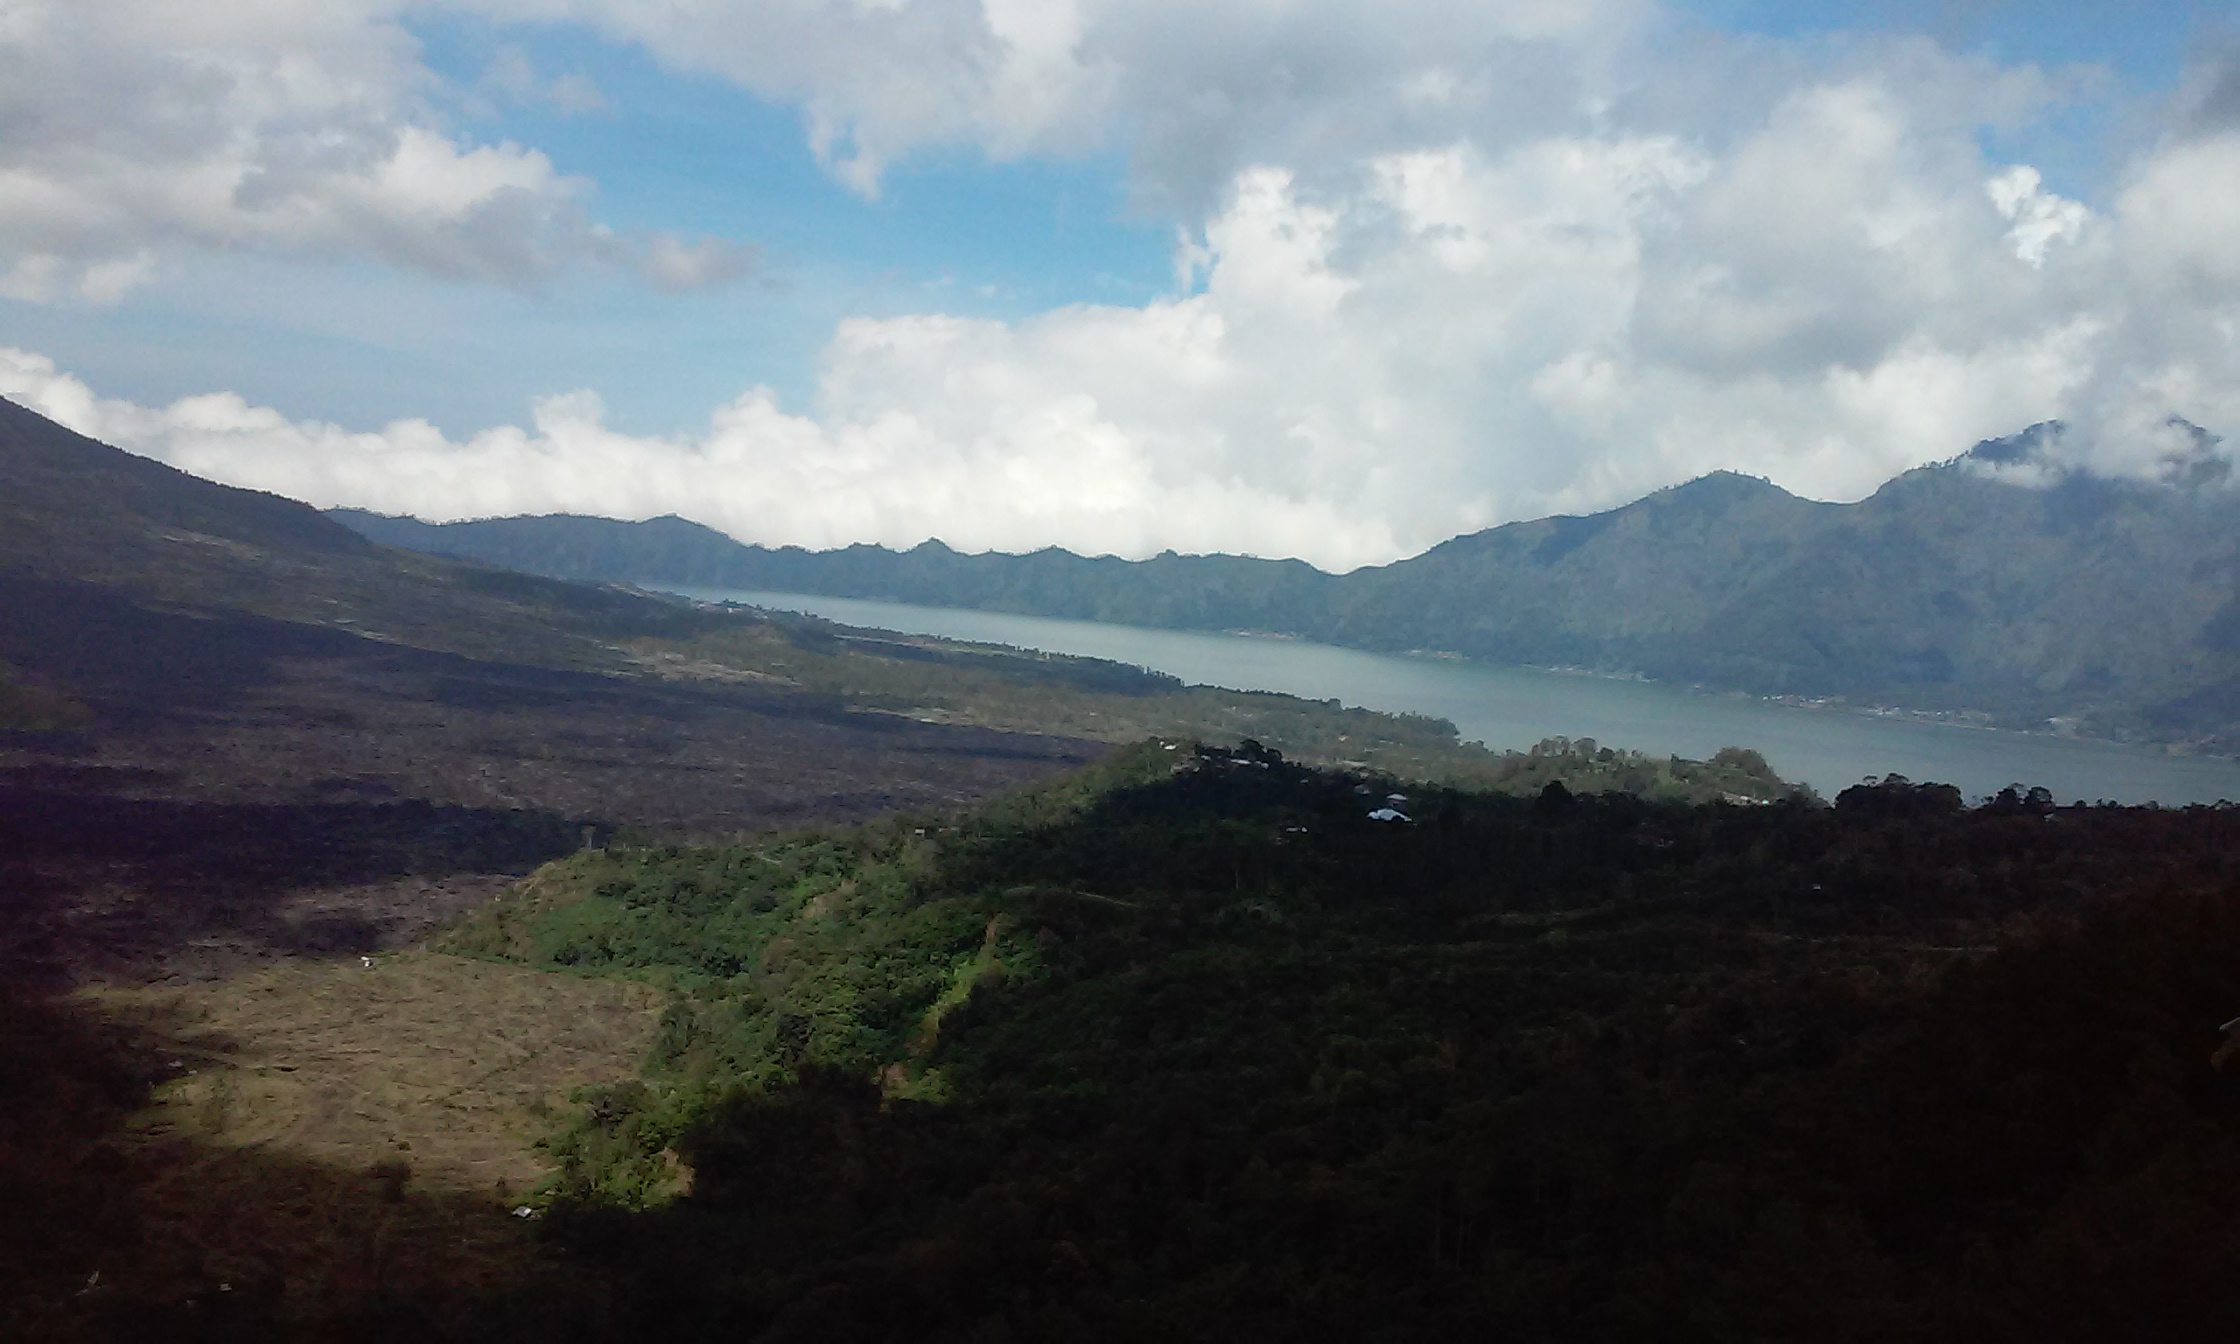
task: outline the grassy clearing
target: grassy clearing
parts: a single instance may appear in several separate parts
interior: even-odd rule
[[[174,1079],[159,1086],[136,1127],[151,1140],[181,1135],[215,1148],[252,1149],[356,1170],[383,1165],[416,1188],[515,1200],[546,1173],[533,1147],[546,1112],[573,1087],[633,1077],[655,1026],[658,999],[642,985],[564,976],[416,951],[361,961],[291,962],[239,979],[184,988],[104,989],[88,993],[109,1014],[165,1027],[178,1046]]]

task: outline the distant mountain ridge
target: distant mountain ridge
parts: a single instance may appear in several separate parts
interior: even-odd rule
[[[1858,504],[1808,502],[1758,478],[1718,472],[1599,514],[1523,521],[1456,538],[1398,563],[1334,576],[1297,561],[1165,554],[1142,561],[1082,557],[1054,548],[1023,555],[963,554],[935,541],[901,552],[867,544],[823,552],[746,545],[677,517],[635,524],[562,515],[437,525],[342,510],[331,515],[374,540],[558,577],[672,586],[793,591],[1185,629],[1255,629],[1380,651],[1441,651],[1505,663],[1580,667],[1748,691],[1984,713],[2015,726],[2069,720],[2086,731],[2240,749],[2240,492],[2198,467],[2163,482],[2116,480],[2073,470],[2018,484],[2009,471],[2060,432],[2050,424],[1984,443],[1947,463],[1906,472]]]
[[[818,593],[1191,629],[1233,629],[1278,612],[1308,613],[1323,600],[1334,577],[1298,560],[1271,561],[1248,557],[1162,555],[1143,561],[1083,557],[1054,547],[1023,555],[959,553],[936,539],[902,552],[867,543],[822,552],[742,544],[711,528],[672,516],[636,523],[572,515],[503,518],[441,525],[338,508],[329,515],[381,544],[466,558],[532,573],[585,581]]]

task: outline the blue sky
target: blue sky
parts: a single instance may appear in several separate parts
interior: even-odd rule
[[[2231,301],[2213,235],[2230,218],[2213,92],[2240,36],[2230,3],[1694,3],[1190,6],[1081,0],[918,0],[897,6],[714,4],[673,20],[611,0],[218,0],[190,19],[149,0],[24,0],[29,20],[1,43],[0,164],[0,345],[16,352],[12,395],[108,404],[97,425],[143,450],[305,496],[438,514],[464,507],[682,508],[753,539],[1253,550],[1359,564],[1509,517],[1602,505],[1723,465],[1834,498],[2055,411],[2103,428],[2080,439],[2107,469],[2152,469],[2155,407],[2215,423],[2232,404]],[[2189,310],[2143,316],[2133,298],[2167,279]],[[393,422],[419,420],[441,435],[382,439],[386,472],[362,460]],[[219,426],[207,400],[228,394],[249,418]],[[144,100],[87,98],[85,87],[153,88]]]
[[[533,397],[597,382],[618,423],[650,433],[684,428],[750,383],[767,382],[797,400],[812,394],[818,351],[842,317],[927,310],[1013,317],[1072,302],[1140,302],[1173,286],[1174,222],[1129,214],[1123,151],[996,163],[973,149],[936,150],[889,173],[875,201],[847,189],[816,161],[798,108],[759,97],[717,77],[670,71],[640,49],[603,40],[573,25],[509,25],[439,12],[407,18],[429,70],[452,86],[451,124],[472,141],[530,144],[596,185],[595,214],[618,228],[669,229],[742,238],[765,251],[759,273],[718,293],[675,295],[584,277],[543,284],[528,292],[407,277],[363,263],[206,257],[126,304],[96,308],[0,302],[5,338],[61,357],[114,395],[158,401],[225,386],[295,414],[369,427],[403,414],[426,416],[456,433],[519,420]],[[611,106],[581,111],[472,93],[507,49],[522,53],[540,76],[586,76]],[[299,298],[309,288],[337,302],[308,313]]]

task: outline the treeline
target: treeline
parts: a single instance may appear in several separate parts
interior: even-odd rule
[[[608,1286],[562,1316],[585,1336],[783,1339],[1485,1338],[1614,1340],[2192,1338],[2226,1327],[2240,1304],[2240,1076],[2214,1067],[2220,1023],[2240,1012],[2240,811],[2060,807],[2021,788],[1970,811],[1953,790],[1894,779],[1818,804],[1682,806],[1551,782],[1535,797],[1397,786],[1388,779],[1299,768],[1266,749],[1195,750],[1146,744],[1066,782],[959,819],[902,821],[754,846],[586,853],[550,869],[455,936],[458,950],[667,985],[672,1001],[640,1080],[590,1093],[563,1135],[547,1227]]]

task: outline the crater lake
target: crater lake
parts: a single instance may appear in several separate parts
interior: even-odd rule
[[[2009,784],[2043,785],[2061,801],[2185,804],[2240,799],[2240,761],[2180,754],[2156,747],[1990,728],[1855,706],[1809,706],[1654,682],[1435,657],[1380,654],[1279,637],[1167,630],[870,600],[758,591],[674,588],[680,596],[812,615],[851,626],[1107,659],[1168,674],[1190,683],[1247,691],[1270,691],[1382,711],[1430,715],[1454,722],[1463,739],[1498,749],[1523,749],[1548,737],[1592,738],[1603,745],[1701,759],[1728,745],[1757,749],[1785,779],[1808,784],[1828,797],[1862,779],[1896,773],[1915,780],[1947,782],[1976,799]]]

